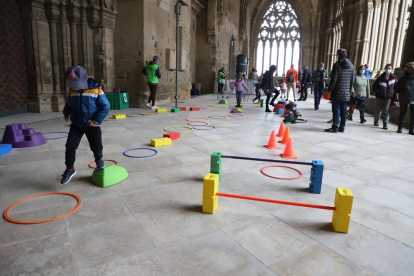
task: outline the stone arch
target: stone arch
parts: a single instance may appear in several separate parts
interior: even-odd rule
[[[317,47],[315,39],[316,39],[315,19],[313,6],[310,0],[301,1],[299,0],[284,0],[294,8],[298,15],[300,30],[302,34],[302,40],[300,52],[300,63],[309,65],[312,69],[314,66],[314,58],[315,48]],[[258,36],[263,17],[266,12],[276,0],[259,0],[252,14],[250,34],[251,39],[250,48],[250,70],[256,65],[257,54]]]

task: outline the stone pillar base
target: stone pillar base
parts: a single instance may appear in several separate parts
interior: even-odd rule
[[[39,95],[39,96],[35,98],[31,98],[29,97],[28,107],[28,111],[37,113],[50,112],[52,111],[52,107],[50,94],[48,95]]]
[[[62,112],[65,105],[66,100],[65,99],[63,95],[53,95],[51,99],[51,103],[52,111],[55,112]]]

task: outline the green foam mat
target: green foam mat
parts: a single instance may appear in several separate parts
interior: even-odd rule
[[[123,167],[115,165],[109,165],[102,169],[95,169],[92,176],[92,182],[96,185],[103,188],[111,186],[119,183],[126,179],[128,177],[128,173]]]

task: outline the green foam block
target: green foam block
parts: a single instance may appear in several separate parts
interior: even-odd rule
[[[220,99],[219,104],[228,104],[228,101],[226,100],[221,100]]]
[[[126,179],[128,177],[128,173],[123,167],[115,165],[109,165],[102,169],[95,169],[92,176],[92,182],[96,185],[103,188],[111,186],[119,183]]]
[[[181,111],[181,109],[179,108],[172,108],[171,111],[172,112],[176,113]]]

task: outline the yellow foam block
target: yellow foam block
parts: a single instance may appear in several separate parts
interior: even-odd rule
[[[163,142],[162,138],[158,138],[156,139],[152,139],[151,142],[151,146],[156,147],[160,147],[164,146],[164,140]]]
[[[126,114],[115,114],[111,117],[114,119],[125,119],[126,118]]]
[[[351,190],[346,188],[337,188],[335,198],[335,205],[336,209],[333,213],[332,221],[333,227],[335,232],[348,233],[350,223],[353,201],[353,194]]]
[[[170,138],[166,137],[163,138],[159,138],[163,140],[163,146],[173,145],[172,144],[172,140]]]
[[[165,108],[159,108],[155,110],[159,113],[162,113],[167,112],[167,109]]]
[[[219,175],[210,173],[208,174],[207,174],[203,181],[203,197],[202,212],[207,213],[214,214],[215,211],[218,205],[218,196],[215,194],[218,193],[219,187]]]
[[[232,108],[232,110],[242,111],[242,108],[239,108],[236,107]]]

